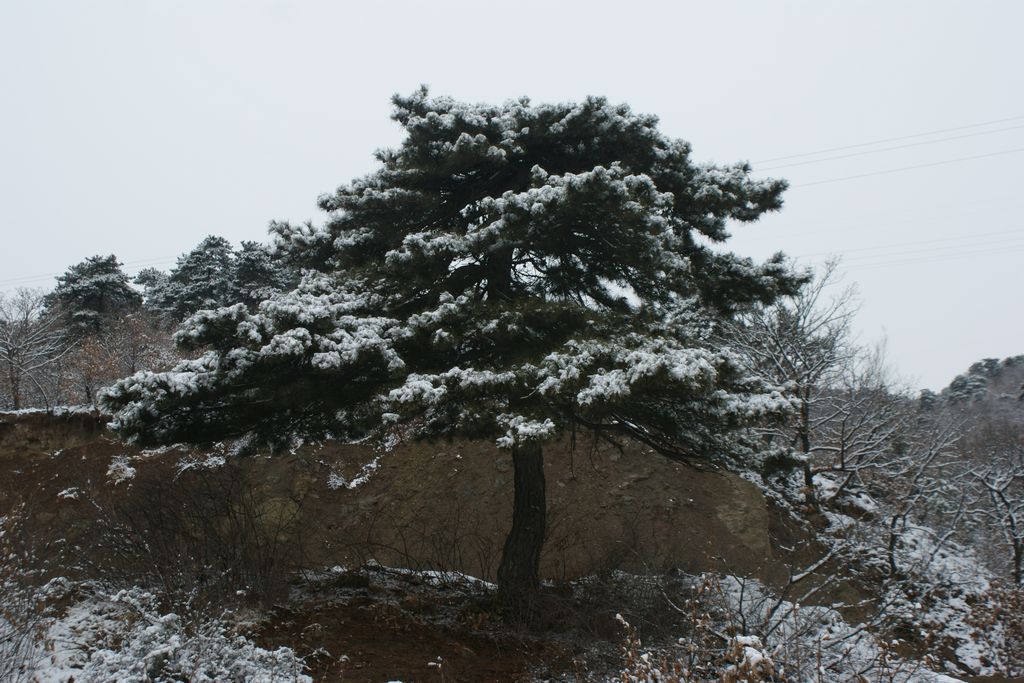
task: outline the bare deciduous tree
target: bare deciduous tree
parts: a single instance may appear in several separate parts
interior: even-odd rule
[[[0,294],[0,360],[2,364],[8,402],[14,410],[24,407],[27,391],[35,391],[42,402],[49,408],[51,392],[42,374],[66,355],[72,345],[61,328],[58,317],[46,314],[43,291],[21,288],[12,295]]]
[[[896,548],[911,521],[931,524],[920,528],[942,529],[937,534],[928,557],[918,559],[928,565],[944,546],[954,537],[967,510],[967,497],[962,488],[957,485],[956,465],[958,457],[957,447],[966,432],[963,420],[951,414],[941,413],[918,421],[912,428],[909,424],[893,443],[891,455],[879,469],[878,475],[883,481],[886,501],[885,512],[888,535],[886,554],[891,576],[899,575],[902,569],[897,562]],[[919,571],[925,571],[926,567],[914,567]]]
[[[981,509],[984,516],[994,528],[999,530],[1008,549],[1012,578],[1016,585],[1024,584],[1024,465],[1018,462],[1010,465],[1008,470],[996,465],[974,474],[987,495],[990,505]]]
[[[1019,586],[1024,585],[1024,426],[1012,415],[997,415],[992,422],[976,425],[975,430],[963,452],[963,478],[972,488],[973,498],[971,511],[979,529],[979,552],[997,572],[1003,573],[1008,569],[1013,583]]]
[[[855,344],[851,324],[859,305],[854,287],[839,288],[838,261],[832,260],[795,295],[782,298],[772,305],[753,307],[727,329],[727,342],[742,352],[752,370],[779,384],[788,385],[799,407],[792,421],[763,431],[772,442],[784,444],[800,461],[804,476],[805,497],[808,503],[815,503],[815,473],[834,472],[846,474],[836,495],[857,479],[862,471],[878,467],[906,420],[905,397],[893,389],[896,384],[885,366],[884,344],[869,350]]]
[[[154,316],[141,312],[135,312],[116,320],[108,319],[100,329],[79,338],[75,349],[67,357],[63,366],[65,382],[87,404],[94,404],[99,390],[110,385],[119,378],[133,374],[142,369],[159,369],[168,365],[175,360],[169,333]]]

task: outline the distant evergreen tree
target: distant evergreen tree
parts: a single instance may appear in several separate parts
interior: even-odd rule
[[[240,248],[235,254],[231,279],[232,303],[244,303],[252,309],[261,301],[267,299],[284,289],[297,284],[297,279],[285,268],[280,259],[275,259],[265,245],[250,241],[243,241]]]
[[[986,374],[971,372],[957,376],[943,392],[950,401],[957,402],[971,402],[983,399],[988,395],[989,380]]]
[[[99,332],[109,320],[135,310],[141,305],[142,297],[131,287],[129,277],[125,274],[115,256],[94,256],[72,266],[62,275],[57,277],[58,285],[46,298],[47,309],[63,317],[69,330],[78,335]]]
[[[1002,364],[998,358],[986,358],[971,365],[968,371],[970,374],[988,377],[991,378],[996,376],[1001,370]]]
[[[149,267],[143,269],[138,272],[133,281],[134,283],[143,287],[145,292],[157,289],[165,285],[168,277],[167,273],[153,267]]]
[[[157,302],[163,302],[169,277],[167,273],[152,266],[139,271],[133,280],[136,285],[142,287],[143,307],[155,320],[174,323],[178,321],[168,320],[167,314],[157,308]]]
[[[232,277],[235,265],[234,253],[230,243],[222,237],[208,236],[190,252],[178,258],[177,263],[166,278],[161,278],[158,271],[145,271],[146,285],[146,307],[172,321],[180,321],[202,309],[216,308],[233,304],[235,291],[232,285]]]
[[[751,180],[748,165],[714,166],[692,162],[689,144],[660,135],[655,119],[593,97],[579,104],[532,106],[524,99],[497,106],[463,104],[421,92],[394,99],[394,118],[407,132],[401,148],[378,153],[382,168],[319,200],[331,217],[324,228],[275,224],[275,249],[290,261],[312,268],[294,290],[271,297],[253,314],[242,304],[192,316],[176,334],[181,347],[212,349],[168,373],[141,373],[116,385],[105,398],[119,433],[138,442],[198,441],[243,436],[279,443],[293,434],[349,436],[382,435],[393,429],[406,436],[489,438],[512,452],[515,485],[513,521],[498,572],[500,593],[511,609],[525,609],[538,582],[538,563],[546,525],[542,443],[577,428],[633,437],[681,461],[740,456],[746,447],[735,428],[788,411],[792,404],[774,387],[747,372],[734,354],[711,341],[716,322],[741,306],[795,292],[802,279],[789,272],[781,255],[762,265],[710,247],[727,239],[727,221],[749,222],[781,206],[782,180]]]
[[[918,408],[922,411],[931,411],[937,408],[940,404],[941,399],[938,394],[928,389],[924,389],[920,391],[918,398]]]
[[[939,399],[952,403],[968,404],[977,403],[988,404],[994,401],[1020,398],[1024,401],[1024,387],[1020,384],[1024,376],[1024,354],[1005,358],[1001,360],[997,358],[986,358],[972,364],[966,372],[955,377],[939,395]]]

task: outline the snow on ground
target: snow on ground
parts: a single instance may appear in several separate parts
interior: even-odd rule
[[[19,416],[24,415],[47,414],[59,417],[73,415],[95,415],[97,410],[95,406],[89,405],[78,405],[76,406],[56,406],[51,409],[39,408],[25,408],[17,410],[0,410],[0,416]]]
[[[113,457],[107,471],[107,477],[109,482],[116,485],[131,481],[136,476],[136,469],[130,464],[131,460],[130,456],[123,455]]]
[[[717,681],[732,683],[776,680],[775,676],[793,681],[815,680],[819,683],[847,683],[853,681],[886,681],[890,683],[963,683],[958,679],[928,669],[920,662],[905,659],[898,655],[898,643],[882,641],[862,625],[847,623],[837,611],[827,607],[798,604],[777,598],[758,581],[730,576],[704,575],[694,578],[694,586],[701,586],[702,603],[700,620],[688,635],[667,647],[642,648],[633,636],[628,623],[619,617],[627,632],[626,667],[607,682],[658,683],[670,680]],[[703,610],[717,602],[717,608]]]
[[[757,581],[729,576],[721,579],[719,584],[726,603],[726,612],[741,625],[757,632],[764,644],[764,652],[776,661],[780,673],[785,674],[787,667],[799,674],[811,670],[816,671],[826,683],[856,680],[859,675],[867,680],[883,680],[902,683],[924,683],[948,678],[929,670],[920,663],[906,660],[896,654],[899,643],[883,641],[862,624],[850,624],[833,608],[816,605],[804,605],[775,597],[769,590]]]
[[[392,567],[384,567],[371,560],[366,566],[383,573],[409,577],[418,577],[431,586],[456,586],[469,587],[489,592],[498,590],[496,585],[483,579],[456,571],[424,570],[416,570]]]
[[[862,625],[847,623],[839,612],[829,607],[799,604],[778,598],[757,581],[730,576],[683,576],[685,586],[704,586],[701,596],[702,623],[674,644],[646,649],[637,641],[627,641],[625,668],[604,680],[650,683],[693,666],[692,653],[698,653],[699,675],[685,680],[716,681],[769,681],[773,675],[795,681],[812,679],[824,683],[883,680],[893,683],[955,683],[959,680],[898,656],[899,644],[882,641]],[[156,595],[139,587],[118,590],[94,584],[72,584],[58,579],[44,591],[63,605],[59,613],[48,615],[42,627],[43,638],[27,651],[32,662],[27,680],[36,683],[66,683],[72,676],[77,683],[116,681],[139,683],[186,680],[192,683],[234,682],[275,683],[311,683],[300,658],[287,646],[268,651],[247,638],[240,618],[227,612],[218,618],[192,619],[160,609]],[[453,589],[476,595],[496,590],[489,582],[462,573],[386,567],[372,562],[358,569],[333,568],[306,573],[299,592],[313,594],[337,584],[337,580],[352,573],[369,575],[380,587],[372,594],[385,602],[393,592],[396,600],[416,586],[441,588],[450,597]],[[616,581],[646,589],[658,577],[617,574]],[[702,640],[694,635],[699,629],[709,637]],[[577,588],[585,589],[591,579],[583,579]],[[957,621],[955,604],[949,619]]]
[[[227,462],[227,458],[223,455],[215,453],[213,454],[191,455],[183,457],[176,466],[176,476],[179,476],[185,472],[190,470],[201,469],[212,470],[222,468]]]
[[[878,502],[859,486],[841,487],[839,479],[830,473],[819,473],[815,478],[816,495],[822,506],[819,511],[826,523],[823,528],[813,528],[817,541],[832,550],[837,561],[844,566],[860,565],[863,576],[878,591],[883,613],[877,616],[873,628],[913,633],[920,642],[932,642],[932,651],[944,659],[952,672],[988,675],[996,673],[1000,664],[992,653],[994,645],[1003,647],[999,628],[982,634],[971,622],[978,610],[991,602],[992,576],[972,550],[954,541],[951,533],[943,533],[907,518],[897,518],[894,528],[891,503]],[[744,477],[755,484],[783,510],[790,510],[794,521],[802,522],[796,510],[803,500],[802,475],[797,471],[769,486],[752,472]],[[891,572],[887,550],[892,532],[896,534],[892,556],[899,571]],[[850,569],[840,580],[855,580],[854,570]]]
[[[78,499],[82,492],[78,487],[69,487],[58,492],[57,497],[61,499],[73,500]]]
[[[37,648],[28,679],[34,683],[65,683],[71,679],[79,683],[152,683],[186,680],[192,683],[312,683],[312,679],[303,673],[303,662],[289,649],[284,647],[271,651],[259,647],[241,633],[228,614],[221,618],[191,621],[173,613],[163,613],[154,594],[137,587],[116,591],[96,586],[79,586],[75,588],[76,598],[62,615],[51,618],[46,626],[41,648]]]
[[[374,473],[379,469],[380,465],[381,455],[378,455],[370,461],[363,465],[359,474],[349,481],[341,472],[332,469],[328,477],[327,484],[330,489],[335,490],[343,488],[349,490],[356,489],[369,481]]]

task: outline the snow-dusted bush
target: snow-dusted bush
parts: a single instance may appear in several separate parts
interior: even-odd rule
[[[623,683],[696,683],[700,682],[741,683],[770,683],[777,680],[775,665],[758,637],[752,636],[736,636],[729,638],[725,647],[708,647],[706,643],[702,646],[692,639],[680,639],[676,655],[643,651],[642,645],[633,628],[620,614],[615,616],[627,633],[623,652],[625,665],[617,679]]]
[[[136,469],[130,464],[131,460],[129,456],[120,455],[113,458],[108,468],[107,473],[108,481],[115,485],[129,482],[136,476]]]
[[[754,636],[735,636],[730,641],[727,649],[728,657],[732,663],[727,666],[722,675],[722,683],[755,683],[775,680],[775,665],[769,656],[765,654],[765,648],[760,639]]]
[[[849,681],[876,681],[888,683],[949,683],[957,680],[928,669],[924,662],[900,654],[900,644],[875,635],[865,624],[849,624],[838,611],[828,607],[796,604],[780,598],[758,582],[738,577],[705,575],[694,582],[694,599],[677,606],[688,615],[687,634],[669,647],[644,648],[631,626],[619,616],[626,631],[623,669],[615,679],[627,683],[748,683],[778,681],[813,681],[817,683],[845,683]]]
[[[48,652],[36,662],[33,673],[37,681],[67,681],[71,677],[82,683],[117,681],[121,683],[280,683],[311,683],[312,679],[303,673],[303,662],[288,647],[269,650],[260,647],[240,632],[227,618],[187,619],[173,613],[161,612],[156,595],[137,587],[116,591],[97,588],[68,608],[62,617],[51,622],[45,636]]]

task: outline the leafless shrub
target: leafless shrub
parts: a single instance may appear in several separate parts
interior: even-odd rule
[[[241,465],[229,461],[216,467],[197,466],[180,473],[173,481],[142,475],[132,482],[130,492],[91,501],[96,513],[95,531],[90,535],[92,544],[84,549],[83,560],[92,576],[155,587],[165,598],[180,604],[219,608],[245,600],[269,604],[283,595],[289,575],[301,563],[303,544],[300,521],[302,497],[269,498]]]
[[[455,500],[439,518],[436,510],[428,506],[415,511],[403,510],[399,513],[384,509],[374,510],[361,536],[337,539],[345,554],[357,565],[365,565],[372,560],[386,566],[399,566],[416,571],[437,571],[442,577],[447,573],[464,573],[489,581],[494,579],[501,550],[501,541],[486,533],[481,533],[467,503]]]

